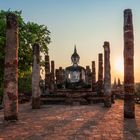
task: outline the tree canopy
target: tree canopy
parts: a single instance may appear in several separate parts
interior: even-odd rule
[[[47,26],[38,24],[33,22],[25,22],[22,16],[22,11],[5,11],[1,10],[0,13],[0,67],[1,65],[0,72],[0,87],[1,87],[3,82],[4,68],[4,52],[6,37],[6,14],[10,12],[15,13],[18,19],[19,35],[19,49],[18,53],[19,61],[19,76],[21,76],[25,73],[31,70],[32,62],[32,47],[34,43],[38,43],[40,45],[40,49],[41,53],[46,54],[48,53],[48,45],[51,41],[50,36],[50,31],[49,31]],[[41,58],[41,62],[43,61]]]

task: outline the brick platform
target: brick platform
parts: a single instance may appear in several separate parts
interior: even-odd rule
[[[0,110],[0,140],[140,140],[140,105],[136,105],[136,119],[125,119],[124,121],[123,114],[123,101],[115,101],[117,102],[111,106],[113,107],[108,109],[103,107],[103,104],[99,104],[79,106],[52,105],[42,106],[42,108],[37,110],[32,110],[30,104],[24,104],[20,105],[19,122],[3,122],[3,112],[4,111]]]
[[[89,90],[62,90],[60,91],[60,90],[55,93],[45,94],[43,94],[41,96],[41,104],[50,105],[54,104],[57,105],[73,105],[77,104],[82,105],[87,105],[95,103],[103,103],[106,97],[105,95],[98,95],[97,92],[93,92]]]

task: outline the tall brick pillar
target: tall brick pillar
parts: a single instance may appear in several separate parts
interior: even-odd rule
[[[59,69],[55,69],[55,73],[56,81],[56,91],[58,87],[57,85],[59,84]]]
[[[91,85],[92,81],[92,75],[91,71],[90,66],[86,66],[86,83],[90,85]]]
[[[103,94],[103,54],[101,53],[99,53],[98,58],[98,77],[97,90],[98,95],[99,94]]]
[[[62,86],[63,87],[65,79],[65,75],[64,70],[62,67],[59,67],[59,82]]]
[[[50,88],[51,77],[50,68],[50,61],[48,53],[46,56],[45,54],[45,89],[49,90]]]
[[[134,40],[133,29],[132,14],[131,9],[127,9],[125,10],[124,11],[124,43],[124,94],[125,92],[124,101],[124,117],[127,118],[135,118],[135,111],[134,94]]]
[[[54,83],[55,85],[55,66],[54,61],[51,61],[51,90],[54,90],[55,86]]]
[[[6,38],[5,55],[5,61],[4,78],[4,114],[4,119],[7,120],[17,120],[18,118],[18,48],[19,44],[18,35],[18,28],[17,19],[16,15],[12,13],[8,13],[6,17],[7,21]]]
[[[104,47],[104,94],[106,97],[104,103],[105,107],[111,107],[111,79],[110,68],[111,70],[110,65],[110,49],[109,42],[104,42],[103,49]]]
[[[65,88],[65,70],[61,67],[60,66],[58,70],[57,68],[55,72],[56,76],[56,84],[57,88],[62,89],[60,88]]]
[[[33,49],[33,60],[32,75],[32,108],[35,109],[39,109],[40,107],[40,93],[41,95],[39,83],[40,81],[40,48],[38,44],[34,44]]]
[[[96,89],[96,74],[95,61],[92,61],[92,91],[94,91],[95,93]]]

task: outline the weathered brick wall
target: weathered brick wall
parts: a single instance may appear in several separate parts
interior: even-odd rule
[[[104,95],[106,96],[104,104],[105,104],[105,107],[111,107],[111,80],[110,65],[110,49],[109,42],[104,42],[103,49],[104,47]]]
[[[95,61],[92,61],[92,91],[94,91],[95,93],[96,89],[96,72]]]
[[[17,18],[15,14],[9,13],[6,18],[7,20],[6,38],[5,55],[5,62],[4,79],[4,119],[7,120],[17,120],[18,118],[18,48],[19,44],[18,37],[18,27]]]
[[[97,93],[99,94],[103,94],[103,54],[101,53],[99,53],[98,58],[98,76],[97,89]]]
[[[134,96],[134,40],[133,29],[132,14],[131,9],[127,9],[125,10],[124,11],[124,91],[125,95],[124,100],[124,117],[129,118],[133,118],[135,117],[135,113]]]
[[[32,107],[33,109],[37,109],[40,108],[40,93],[41,95],[40,90],[40,85],[39,87],[40,79],[40,46],[38,44],[34,44],[33,49],[33,60],[32,75]]]

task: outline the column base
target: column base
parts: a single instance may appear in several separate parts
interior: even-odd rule
[[[113,94],[111,96],[111,103],[114,104],[115,102],[115,98]]]
[[[111,107],[112,103],[111,102],[111,98],[109,96],[108,98],[104,100],[104,107],[108,107],[107,108]]]
[[[40,97],[35,97],[37,98],[32,98],[32,109],[40,109]]]
[[[9,121],[17,121],[18,120],[18,116],[16,115],[13,115],[9,116],[4,116],[4,120]]]
[[[135,108],[134,95],[130,94],[125,94],[124,99],[124,118],[128,118],[132,119],[135,118]]]

